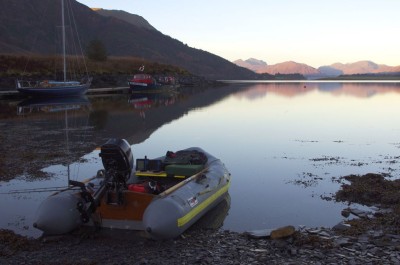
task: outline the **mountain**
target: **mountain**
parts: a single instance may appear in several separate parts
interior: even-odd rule
[[[259,60],[254,58],[250,58],[244,61],[240,59],[233,62],[233,63],[237,65],[251,70],[257,73],[262,73],[264,72],[259,72],[258,70],[263,68],[268,65],[267,64],[267,63],[261,60]]]
[[[152,30],[156,30],[149,22],[142,17],[141,16],[129,13],[122,10],[108,10],[100,8],[92,8],[92,10],[99,14],[103,16],[109,17],[113,17],[124,21],[141,28]]]
[[[273,65],[267,65],[264,61],[252,58],[244,61],[240,59],[233,62],[238,65],[249,69],[257,73],[282,74],[289,74],[298,73],[303,75],[308,78],[336,77],[342,75],[362,74],[391,73],[395,73],[400,72],[400,66],[388,66],[383,64],[379,64],[369,61],[361,61],[353,63],[349,63],[345,64],[341,63],[336,63],[326,66],[322,66],[317,69],[307,65],[291,61],[280,63]]]
[[[318,68],[318,69],[320,73],[323,77],[336,77],[342,75],[343,75],[343,71],[339,69],[335,68],[331,66],[322,66]]]
[[[113,12],[124,16],[103,15],[74,0],[64,1],[72,7],[75,20],[83,49],[94,39],[100,40],[106,48],[109,56],[133,57],[165,64],[174,65],[185,69],[193,74],[205,77],[209,79],[254,79],[258,76],[252,71],[234,64],[218,56],[202,50],[193,48],[156,30],[150,28],[146,23],[138,25],[131,21],[129,16],[122,12]],[[49,0],[0,0],[0,53],[22,54],[28,52],[48,55],[54,53],[56,45],[55,41],[59,31],[61,10],[59,1]]]
[[[305,64],[299,63],[292,61],[288,61],[286,62],[280,63],[273,65],[269,65],[259,70],[260,71],[265,72],[271,74],[275,74],[279,73],[284,74],[291,74],[298,73],[307,76],[319,74],[318,70],[312,67]]]
[[[257,73],[266,73],[274,75],[277,74],[297,74],[295,73],[301,74],[305,76],[309,76],[318,75],[319,71],[312,67],[305,64],[299,63],[293,61],[289,61],[272,65],[268,65],[264,61],[255,59],[251,58],[245,61],[241,60],[237,60],[233,62],[240,66],[245,67]]]
[[[376,73],[391,72],[396,72],[400,71],[400,66],[395,67],[389,66],[382,64],[377,64],[373,62],[369,61],[357,61],[359,62],[343,64],[344,63],[336,63],[329,66],[327,67],[341,71],[342,73],[347,75],[356,74]]]

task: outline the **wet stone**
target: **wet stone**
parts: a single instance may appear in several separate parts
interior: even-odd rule
[[[379,238],[383,236],[384,234],[385,233],[381,230],[376,230],[374,231],[369,231],[371,236],[374,238]]]
[[[265,238],[269,237],[273,229],[263,229],[261,230],[256,230],[248,231],[243,234],[245,234],[252,238]]]
[[[341,222],[339,223],[332,228],[334,230],[339,231],[343,231],[347,230],[351,228],[351,225],[343,223],[344,222]]]
[[[334,242],[337,246],[341,246],[342,247],[347,246],[351,246],[353,244],[350,239],[346,238],[337,238],[339,239],[335,239]]]
[[[278,239],[288,237],[294,234],[295,232],[295,228],[292,226],[286,226],[284,227],[283,227],[273,230],[270,235],[271,239]]]
[[[362,235],[360,235],[357,240],[359,243],[368,243],[369,241],[369,236],[364,234]]]
[[[293,256],[297,255],[297,249],[293,248],[289,248],[291,249],[289,250],[291,255]]]
[[[349,208],[345,208],[347,209],[343,209],[341,212],[341,214],[342,216],[347,218],[348,217],[349,217],[351,212]]]
[[[360,210],[356,208],[350,208],[349,211],[350,209],[350,213],[360,218],[368,218],[368,215],[370,213],[362,210]]]

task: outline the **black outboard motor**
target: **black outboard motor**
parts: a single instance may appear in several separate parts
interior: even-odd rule
[[[123,196],[122,191],[127,188],[126,182],[129,178],[133,169],[134,164],[134,160],[130,145],[125,139],[120,139],[110,138],[106,143],[101,146],[101,151],[99,155],[102,159],[102,162],[105,169],[105,178],[107,181],[108,191],[114,190],[117,198],[108,195],[112,192],[107,192],[107,202],[110,203],[123,204]]]
[[[117,177],[121,181],[125,181],[129,178],[134,165],[134,160],[130,145],[125,139],[121,139],[111,138],[106,143],[101,146],[101,151],[99,155],[102,159],[102,162],[106,172],[112,173],[116,175],[112,177]]]
[[[129,178],[133,170],[134,160],[130,145],[126,140],[111,138],[106,143],[101,146],[101,151],[99,155],[102,159],[103,165],[105,169],[105,173],[104,180],[96,192],[93,194],[87,190],[85,183],[77,181],[70,180],[69,185],[75,186],[81,188],[81,196],[83,201],[78,202],[77,207],[81,215],[81,219],[83,223],[87,223],[90,219],[91,214],[95,212],[97,207],[98,207],[103,196],[105,193],[107,203],[120,205],[123,204],[123,192],[127,187],[126,182]],[[101,169],[98,173],[103,172]]]

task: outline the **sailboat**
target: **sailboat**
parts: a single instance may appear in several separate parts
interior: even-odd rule
[[[62,46],[63,68],[63,80],[60,81],[52,80],[30,81],[26,80],[16,80],[16,87],[19,92],[25,95],[31,96],[48,97],[67,96],[71,96],[82,95],[86,93],[91,84],[92,78],[87,76],[78,81],[67,80],[66,48],[65,19],[64,8],[64,0],[61,0],[61,4],[62,30]]]

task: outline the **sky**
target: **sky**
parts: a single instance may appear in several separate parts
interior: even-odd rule
[[[191,47],[207,51],[231,61],[242,59],[255,58],[273,64],[289,61],[307,64],[316,68],[320,66],[333,64],[337,62],[348,63],[364,60],[369,60],[379,64],[394,66],[400,65],[400,0],[247,0],[196,0],[77,0],[82,4],[92,7],[108,9],[121,10],[141,16],[159,31],[186,44]]]

